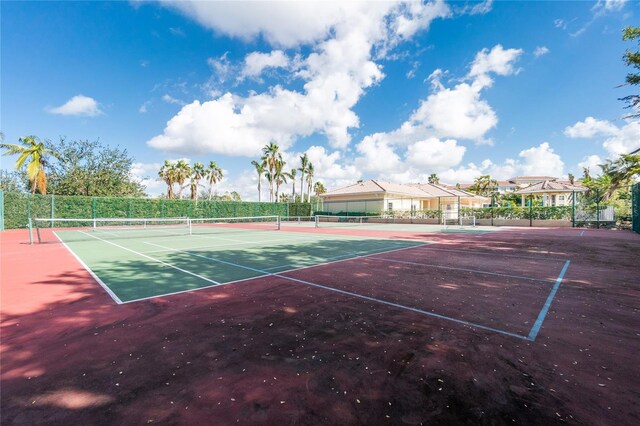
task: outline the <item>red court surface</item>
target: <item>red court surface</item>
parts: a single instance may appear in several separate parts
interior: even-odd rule
[[[8,424],[336,424],[640,424],[640,372],[637,359],[640,348],[640,235],[619,231],[567,229],[512,229],[484,234],[428,234],[345,229],[289,228],[283,230],[383,238],[420,239],[432,245],[334,263],[234,284],[117,306],[62,244],[28,245],[26,231],[1,232],[1,424]],[[555,285],[557,289],[535,339],[527,339]],[[566,260],[571,263],[559,281]],[[423,314],[417,311],[434,312],[442,317]],[[413,311],[389,304],[418,309]]]

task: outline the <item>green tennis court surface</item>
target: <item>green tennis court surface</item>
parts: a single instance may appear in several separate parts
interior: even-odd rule
[[[143,229],[121,231],[115,230],[61,230],[56,232],[57,236],[94,275],[101,284],[118,303],[123,303],[230,283],[330,262],[417,246],[425,243],[401,240],[347,237],[332,235],[289,232],[277,230],[244,230],[229,228],[217,233],[190,235],[186,233],[164,234],[153,233]]]

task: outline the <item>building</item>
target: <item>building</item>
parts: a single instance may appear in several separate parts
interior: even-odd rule
[[[575,194],[584,192],[588,190],[588,188],[562,181],[548,180],[535,183],[524,188],[519,189],[515,191],[516,194],[520,194],[522,198],[522,205],[525,206],[525,197],[528,195],[538,195],[542,197],[542,206],[571,206],[573,202]]]
[[[428,183],[398,184],[376,180],[365,180],[358,183],[324,193],[320,196],[323,201],[323,211],[334,214],[372,213],[378,214],[408,215],[413,216],[423,214],[427,210],[442,210],[448,218],[457,218],[459,209],[464,207],[477,208],[485,206],[491,201],[487,198],[475,195],[465,191]]]

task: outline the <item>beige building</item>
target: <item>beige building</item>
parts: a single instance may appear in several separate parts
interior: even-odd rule
[[[581,193],[587,191],[587,188],[579,185],[573,185],[565,181],[545,180],[515,191],[516,195],[520,193],[523,207],[525,204],[525,197],[531,194],[543,197],[542,198],[542,206],[571,206],[573,202],[573,198],[576,193]]]
[[[370,213],[404,215],[414,216],[425,210],[443,210],[448,218],[458,218],[459,207],[482,207],[491,202],[488,198],[475,195],[462,190],[448,189],[442,186],[428,183],[404,184],[398,184],[376,180],[365,180],[358,183],[324,193],[320,196],[323,201],[323,210],[334,214],[361,213]]]

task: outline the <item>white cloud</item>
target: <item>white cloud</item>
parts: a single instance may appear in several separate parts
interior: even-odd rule
[[[374,138],[379,144],[382,140],[387,144],[409,144],[432,137],[474,140],[478,144],[492,144],[491,140],[485,137],[486,133],[497,125],[498,118],[494,110],[481,96],[482,90],[491,86],[492,82],[490,74],[508,75],[518,72],[513,64],[522,53],[522,49],[504,49],[501,45],[497,45],[490,50],[484,49],[477,54],[464,81],[451,88],[446,88],[440,79],[447,73],[437,68],[428,78],[432,86],[432,92],[398,129],[385,133],[379,133],[365,137],[361,143],[371,144],[367,139]]]
[[[490,73],[494,73],[503,76],[511,75],[520,71],[514,67],[514,63],[523,52],[523,49],[504,49],[499,43],[490,50],[486,48],[477,53],[468,76],[472,78],[485,76]]]
[[[240,3],[194,2],[173,2],[165,3],[219,32],[247,39],[261,34],[268,43],[281,46],[290,47],[313,42],[310,55],[298,59],[296,77],[304,80],[303,90],[297,91],[274,85],[265,93],[249,93],[245,98],[228,93],[209,101],[185,105],[179,113],[168,122],[163,134],[153,138],[147,143],[152,147],[179,152],[207,152],[234,155],[255,155],[261,146],[273,139],[286,148],[290,147],[295,139],[317,133],[324,134],[333,148],[345,149],[350,142],[349,129],[359,127],[359,118],[352,109],[368,88],[376,84],[384,78],[381,67],[372,60],[374,49],[383,50],[427,26],[434,18],[448,15],[448,7],[441,1],[425,4],[414,2],[409,5],[389,2],[271,3]],[[209,92],[217,94],[216,84],[225,81],[234,69],[224,54],[220,59],[210,59],[209,63],[214,71],[214,78],[207,85]],[[246,68],[248,72],[256,72],[270,63],[274,65],[281,64],[284,57],[277,55],[268,57],[254,55],[253,68]]]
[[[603,146],[611,156],[609,157],[615,157],[621,154],[627,154],[640,147],[640,122],[636,121],[637,122],[630,122],[618,129],[618,132],[608,138],[603,142]]]
[[[286,68],[289,64],[289,59],[285,53],[281,50],[276,50],[269,53],[253,52],[246,56],[244,62],[244,67],[241,73],[241,77],[256,77],[260,75],[265,68]]]
[[[566,127],[564,131],[565,136],[572,138],[590,138],[601,135],[612,135],[618,133],[618,127],[605,120],[598,120],[592,117],[587,117],[584,121],[575,123],[574,125]]]
[[[68,100],[66,103],[60,106],[47,109],[48,112],[55,114],[75,116],[85,116],[94,117],[103,114],[99,107],[98,102],[93,98],[82,95],[77,95]]]
[[[151,101],[147,100],[140,106],[138,112],[141,113],[146,113],[148,112],[148,108],[151,104]]]
[[[577,172],[582,173],[583,168],[588,168],[592,176],[598,175],[601,170],[599,165],[605,163],[598,155],[592,155],[584,157],[582,161],[578,163],[579,170]]]
[[[461,83],[452,88],[443,88],[428,96],[413,113],[405,125],[415,127],[432,129],[435,135],[447,137],[475,140],[482,140],[485,134],[497,124],[498,120],[497,116],[489,104],[482,98],[478,87],[465,83]]]
[[[486,0],[484,1],[474,5],[471,9],[469,13],[470,15],[485,14],[491,11],[492,10],[493,0]]]
[[[407,147],[406,158],[407,162],[417,167],[437,171],[457,165],[462,161],[466,148],[463,146],[457,145],[457,141],[452,139],[441,141],[436,138],[430,138],[425,140],[416,142]]]
[[[145,186],[145,192],[149,195],[155,197],[160,195],[166,192],[166,184],[159,179],[157,175],[162,165],[161,163],[145,163],[140,162],[132,164],[131,173],[133,178],[141,183]]]
[[[181,105],[185,105],[185,102],[174,97],[168,94],[165,94],[162,96],[162,100],[166,103],[171,104]]]
[[[545,46],[540,46],[536,47],[533,53],[536,58],[540,57],[549,53],[549,49]]]
[[[548,142],[544,142],[538,146],[524,150],[519,153],[519,156],[525,160],[520,165],[520,169],[524,175],[540,175],[560,177],[564,175],[564,164],[560,157],[550,146]]]
[[[566,127],[564,133],[567,137],[574,138],[590,138],[601,137],[605,138],[602,145],[604,149],[608,152],[610,159],[619,155],[628,153],[640,147],[640,121],[627,121],[621,128],[606,120],[599,120],[592,117],[587,117],[584,121],[575,123],[574,125]]]
[[[557,28],[565,30],[567,27],[567,23],[565,20],[561,19],[555,19],[554,22],[554,26]]]
[[[598,0],[598,2],[593,6],[591,10],[595,13],[610,12],[620,11],[624,6],[627,2],[627,0]]]

